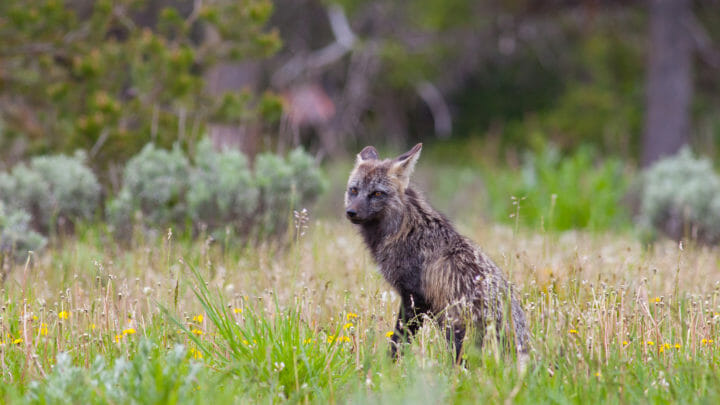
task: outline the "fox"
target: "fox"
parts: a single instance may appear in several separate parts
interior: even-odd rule
[[[420,155],[423,143],[417,143],[413,148],[393,159],[380,159],[377,150],[372,146],[363,147],[357,158],[349,177],[345,194],[345,213],[348,220],[358,227],[364,241],[385,280],[398,292],[401,302],[390,344],[390,355],[397,359],[400,355],[400,345],[409,342],[422,325],[425,319],[434,319],[444,329],[448,343],[454,349],[455,361],[460,364],[466,332],[472,325],[478,333],[478,342],[481,346],[485,334],[493,325],[497,339],[509,350],[515,349],[520,362],[527,362],[529,346],[529,335],[524,311],[500,268],[470,239],[459,234],[445,216],[430,206],[422,194],[410,185],[410,179]]]

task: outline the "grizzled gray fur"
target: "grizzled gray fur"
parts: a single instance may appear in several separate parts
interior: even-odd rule
[[[459,234],[445,217],[430,206],[421,195],[409,185],[409,178],[419,157],[422,144],[418,144],[409,151],[394,159],[380,160],[375,147],[367,146],[357,156],[357,162],[350,175],[345,199],[346,215],[351,222],[357,225],[384,278],[397,290],[401,297],[401,304],[391,346],[392,355],[397,355],[400,339],[406,340],[419,329],[425,315],[435,319],[446,329],[449,342],[454,345],[457,361],[461,359],[461,350],[467,327],[471,321],[482,336],[491,324],[506,343],[513,342],[518,355],[525,359],[528,349],[528,334],[524,312],[500,269],[469,239]]]

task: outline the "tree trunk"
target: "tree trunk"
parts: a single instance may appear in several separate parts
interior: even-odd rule
[[[650,0],[650,44],[646,90],[646,113],[642,163],[646,168],[661,157],[672,155],[688,142],[690,126],[689,111],[693,91],[692,80],[692,40],[688,26],[691,14],[691,0]]]

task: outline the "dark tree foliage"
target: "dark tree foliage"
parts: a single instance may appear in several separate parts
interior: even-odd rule
[[[163,145],[198,137],[208,121],[229,122],[255,117],[256,97],[232,93],[210,97],[205,88],[205,72],[220,60],[239,60],[270,55],[279,48],[280,42],[276,31],[265,27],[274,7],[270,0],[218,0],[214,1],[166,0],[5,0],[0,2],[0,152],[5,163],[29,154],[87,149],[92,163],[123,162],[150,140]]]

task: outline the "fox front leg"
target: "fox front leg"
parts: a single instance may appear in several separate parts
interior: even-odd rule
[[[409,342],[410,337],[415,335],[423,323],[423,315],[426,311],[424,305],[418,306],[413,296],[409,296],[403,297],[401,303],[395,328],[391,339],[390,348],[391,356],[396,359],[399,357],[399,344]]]
[[[455,356],[455,360],[456,364],[460,364],[461,360],[462,350],[463,343],[465,335],[465,325],[454,325],[450,324],[446,326],[446,337],[449,345],[454,348]]]

